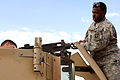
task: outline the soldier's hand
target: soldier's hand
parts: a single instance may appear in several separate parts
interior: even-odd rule
[[[87,41],[85,40],[80,40],[79,43],[85,43]]]

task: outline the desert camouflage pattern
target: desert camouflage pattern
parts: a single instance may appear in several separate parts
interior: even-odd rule
[[[117,45],[117,36],[116,31],[114,27],[111,22],[110,22],[105,18],[104,20],[96,24],[93,22],[89,28],[86,34],[85,39],[86,41],[84,45],[86,49],[90,51],[91,54],[97,63],[108,79],[109,80],[120,80],[120,51]]]

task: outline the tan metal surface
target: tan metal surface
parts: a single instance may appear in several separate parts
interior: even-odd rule
[[[34,65],[33,65],[33,52],[35,51],[33,49],[26,49],[26,50],[25,49],[0,49],[0,80],[60,80],[60,68],[59,67],[60,66],[60,62],[59,62],[60,61],[60,58],[56,57],[50,54],[48,54],[48,53],[44,52],[44,55],[43,56],[44,56],[44,60],[45,62],[42,63],[41,68],[43,72],[43,73],[41,74],[41,72],[34,72]],[[59,68],[59,69],[57,69],[57,71],[55,72],[54,68],[56,67]],[[56,63],[59,65],[58,67],[57,66],[55,66]],[[55,60],[54,62],[53,60]],[[59,71],[58,73],[57,71]],[[55,74],[53,75],[53,73]],[[57,79],[56,77],[58,77]],[[48,63],[48,64],[45,64]],[[53,64],[54,64],[54,67]],[[57,60],[59,60],[57,61]],[[57,72],[57,74],[56,73]],[[26,54],[25,53],[26,53]],[[53,71],[54,70],[54,71]],[[56,75],[55,75],[56,74]],[[54,77],[55,77],[55,78]]]
[[[83,46],[81,46],[77,41],[75,44],[76,46],[84,57],[90,65],[91,67],[95,72],[100,79],[101,80],[107,80],[105,76],[101,70],[92,57],[85,49]]]
[[[53,80],[61,80],[61,61],[60,57],[55,57],[54,55],[53,60],[53,77],[54,75]]]
[[[18,57],[20,56],[16,53],[20,51],[17,49],[0,49],[0,80],[44,80],[42,76],[41,76],[39,72],[34,73],[36,72],[33,71],[33,60],[32,58],[20,57]],[[28,51],[29,53],[29,50]]]
[[[95,73],[85,72],[75,72],[75,75],[82,77],[86,80],[100,80],[96,74]],[[76,53],[72,55],[71,58],[75,63],[75,66],[88,66],[82,58],[79,53]]]

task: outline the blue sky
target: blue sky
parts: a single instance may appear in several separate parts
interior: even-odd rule
[[[6,39],[11,39],[17,43],[19,45],[17,46],[22,46],[27,43],[31,44],[32,46],[34,43],[34,37],[42,37],[43,39],[43,43],[56,42],[62,40],[60,39],[64,39],[66,42],[70,42],[79,41],[79,40],[84,38],[85,33],[87,29],[90,25],[93,22],[91,17],[92,13],[91,12],[93,3],[99,1],[105,2],[107,4],[108,10],[106,17],[113,23],[117,31],[119,46],[120,44],[120,8],[119,6],[120,0],[76,0],[0,0],[0,37],[1,35],[0,42],[1,42]]]
[[[92,21],[91,18],[91,11],[93,2],[96,2],[96,0],[59,0],[1,0],[0,3],[0,7],[1,13],[0,18],[0,27],[2,27],[2,30],[12,30],[16,29],[18,30],[22,27],[27,27],[31,29],[33,31],[47,32],[50,31],[63,31],[71,33],[76,32],[85,32],[86,30],[88,28]],[[115,1],[111,0],[109,1],[105,0],[101,0],[103,1],[107,4],[108,8],[108,13],[120,13],[120,9],[118,6],[120,1]],[[120,25],[116,22],[119,22],[119,18],[117,15],[115,18],[115,16],[109,19],[116,25]],[[82,21],[85,20],[84,22]],[[82,27],[82,31],[81,29]],[[83,31],[84,29],[85,31]]]

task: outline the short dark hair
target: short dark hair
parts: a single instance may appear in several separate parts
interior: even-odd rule
[[[105,3],[101,2],[96,2],[93,4],[93,8],[99,8],[103,11],[105,11],[105,14],[107,12],[107,8]]]
[[[1,47],[4,43],[9,42],[15,45],[16,47],[17,49],[17,47],[16,43],[11,40],[8,39],[6,40],[1,43]]]

